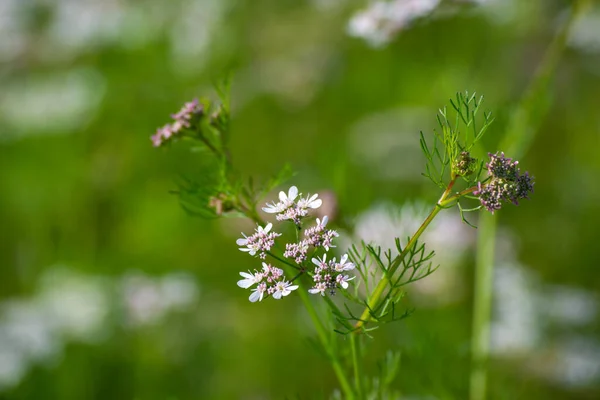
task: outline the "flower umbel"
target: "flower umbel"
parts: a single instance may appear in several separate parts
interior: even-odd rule
[[[322,200],[318,198],[318,194],[304,198],[301,197],[296,186],[291,186],[287,194],[282,191],[279,194],[279,203],[272,202],[261,209],[265,212],[275,214],[278,221],[291,220],[297,225],[299,225],[301,218],[308,215],[308,210],[319,208],[322,204]],[[296,202],[295,199],[300,195],[300,199]]]
[[[314,248],[323,247],[327,253],[331,247],[336,247],[331,243],[335,237],[339,237],[339,234],[334,230],[326,230],[325,227],[328,221],[328,217],[325,215],[322,221],[318,218],[316,220],[316,226],[310,228],[305,231],[303,240],[298,243],[292,243],[286,244],[286,250],[283,255],[287,258],[294,258],[296,263],[300,264],[307,259],[307,252],[311,246]]]
[[[275,238],[282,235],[280,233],[270,232],[272,226],[271,222],[264,227],[258,226],[255,233],[249,237],[242,233],[244,237],[237,240],[236,243],[240,246],[246,246],[244,247],[240,247],[240,251],[248,252],[249,254],[253,256],[258,252],[261,259],[266,259],[266,254],[274,245]]]
[[[296,243],[287,243],[281,258],[276,251],[271,252],[275,245],[275,239],[282,234],[270,231],[274,226],[270,223],[263,227],[258,226],[254,234],[249,237],[242,233],[243,237],[236,241],[241,250],[254,256],[258,253],[260,258],[265,259],[267,255],[298,270],[299,274],[291,280],[285,280],[284,271],[264,262],[262,271],[246,272],[239,272],[243,279],[237,282],[238,286],[245,289],[253,288],[249,299],[253,302],[260,301],[267,295],[277,299],[287,296],[300,286],[292,284],[300,275],[308,273],[313,277],[314,285],[308,292],[325,294],[325,290],[334,295],[337,288],[348,288],[348,282],[354,278],[344,273],[355,268],[354,264],[348,261],[348,255],[344,254],[338,262],[335,257],[327,262],[327,253],[333,246],[333,239],[340,236],[335,230],[327,229],[328,217],[324,215],[323,219],[316,218],[316,224],[305,230],[303,239]],[[310,209],[319,208],[322,204],[322,200],[318,198],[318,194],[303,196],[299,192],[297,186],[291,186],[288,191],[279,193],[279,201],[270,203],[263,207],[263,211],[271,214],[275,214],[278,221],[292,220],[297,227],[296,234],[302,229],[303,217],[307,216]],[[314,271],[310,271],[306,262],[310,257],[317,266]],[[293,258],[297,267],[282,258]],[[324,252],[320,259],[315,253]]]
[[[250,302],[262,301],[265,295],[272,295],[273,298],[278,299],[288,295],[299,287],[297,285],[293,285],[284,279],[283,270],[263,262],[263,267],[262,271],[255,271],[255,273],[250,273],[240,272],[240,275],[245,278],[237,283],[239,287],[247,289],[255,284],[259,284],[257,287],[252,289],[252,293],[249,298]]]
[[[327,263],[327,254],[324,254],[322,258],[313,258],[312,262],[316,265],[313,276],[314,286],[309,291],[309,293],[325,295],[325,291],[329,291],[330,295],[334,295],[336,288],[341,287],[345,289],[349,286],[347,282],[355,278],[342,273],[356,268],[354,264],[346,261],[349,259],[347,254],[343,255],[339,262],[337,262],[335,257]]]
[[[478,188],[472,193],[478,196],[482,204],[488,211],[493,212],[500,209],[504,201],[509,201],[518,206],[518,200],[525,198],[529,198],[529,194],[533,192],[534,178],[530,176],[528,172],[521,174],[518,166],[518,162],[506,157],[503,152],[494,154],[489,153],[490,160],[486,165],[490,179],[487,184],[478,183]]]

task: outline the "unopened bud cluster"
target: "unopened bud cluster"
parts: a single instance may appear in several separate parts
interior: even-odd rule
[[[477,166],[477,161],[475,158],[471,157],[469,151],[462,151],[453,164],[453,172],[458,176],[466,176],[472,174],[475,170]]]
[[[487,170],[491,180],[485,184],[479,182],[477,190],[472,192],[479,197],[481,203],[488,211],[493,212],[500,209],[503,202],[509,201],[516,205],[520,199],[527,198],[533,190],[534,180],[527,171],[522,175],[518,166],[518,162],[506,157],[503,152],[494,154],[489,153],[490,160],[486,165]]]
[[[344,254],[338,263],[335,258],[327,262],[327,253],[334,245],[332,240],[340,235],[334,230],[326,229],[328,219],[325,215],[322,220],[316,218],[316,225],[304,230],[304,239],[297,243],[287,243],[281,258],[272,253],[276,239],[282,234],[271,231],[273,226],[270,222],[264,228],[259,225],[251,236],[244,236],[236,241],[241,250],[253,256],[257,255],[264,260],[268,254],[280,262],[285,262],[282,258],[290,258],[294,260],[300,272],[298,276],[290,281],[286,280],[283,270],[263,262],[263,270],[239,274],[245,279],[238,281],[238,286],[248,290],[255,285],[249,298],[253,302],[260,301],[268,295],[278,300],[297,289],[299,285],[292,285],[293,281],[303,273],[307,273],[313,277],[314,286],[308,292],[314,294],[319,293],[325,296],[325,290],[332,295],[337,288],[347,289],[349,281],[354,278],[343,273],[354,268],[354,264],[348,261],[348,255]],[[279,201],[268,204],[262,210],[268,213],[275,214],[278,221],[292,221],[298,231],[302,229],[303,218],[307,216],[310,209],[316,209],[323,205],[317,194],[310,196],[303,197],[293,185],[287,193],[279,192]],[[315,266],[313,270],[309,270],[308,260],[309,252]],[[315,253],[325,251],[320,259]]]
[[[186,129],[192,129],[199,120],[204,114],[204,109],[203,105],[199,103],[198,99],[195,99],[190,102],[185,103],[180,111],[171,115],[173,122],[165,125],[157,130],[155,134],[151,136],[151,140],[154,146],[158,147],[169,141],[173,138],[179,135]]]

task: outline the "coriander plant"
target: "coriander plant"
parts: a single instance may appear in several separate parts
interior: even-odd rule
[[[324,201],[316,194],[302,194],[295,185],[280,193],[277,201],[265,203],[263,199],[274,188],[292,176],[287,166],[277,176],[259,185],[251,178],[242,176],[234,169],[228,146],[230,138],[230,116],[227,84],[219,90],[222,100],[219,104],[195,100],[185,104],[181,110],[172,116],[172,121],[158,130],[151,138],[154,146],[163,147],[178,141],[189,141],[197,148],[210,153],[212,157],[203,157],[206,164],[200,181],[184,180],[176,192],[183,207],[192,214],[204,217],[243,217],[251,219],[256,225],[254,232],[244,234],[235,242],[249,257],[249,270],[240,272],[239,287],[250,291],[249,300],[256,303],[299,296],[315,326],[320,344],[338,379],[344,398],[395,398],[392,382],[398,371],[399,356],[397,351],[390,351],[376,376],[370,378],[361,373],[362,341],[367,337],[374,338],[373,331],[383,324],[401,320],[412,312],[400,304],[409,285],[435,272],[434,255],[419,238],[438,214],[446,209],[457,207],[465,223],[473,226],[467,219],[467,214],[481,209],[493,213],[509,202],[515,204],[533,191],[534,179],[526,172],[522,173],[518,162],[506,157],[502,152],[488,153],[485,161],[474,156],[481,152],[480,141],[493,121],[491,114],[481,110],[483,98],[470,93],[458,93],[447,108],[440,109],[437,118],[439,127],[430,138],[421,132],[420,142],[425,158],[425,176],[440,188],[441,195],[432,205],[430,213],[402,247],[400,238],[395,238],[397,254],[374,243],[356,243],[345,251],[335,251],[339,232],[328,227],[328,216],[314,219],[310,212],[321,207]],[[310,294],[322,301],[329,312],[323,317],[310,298]]]

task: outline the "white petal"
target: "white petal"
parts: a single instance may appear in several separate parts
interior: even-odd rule
[[[291,201],[295,200],[295,199],[298,195],[298,190],[296,186],[291,186],[288,192],[288,199]]]
[[[252,293],[249,297],[249,299],[251,302],[255,302],[259,300],[262,297],[260,292],[257,290],[253,292]]]
[[[285,202],[287,199],[288,198],[285,192],[281,191],[280,190],[279,197],[279,198],[281,202]]]
[[[341,281],[340,284],[342,287],[342,288],[347,289],[349,285],[346,281]]]
[[[299,286],[297,285],[294,285],[290,286],[287,288],[290,292],[294,290],[298,289]]]
[[[328,217],[326,214],[323,218],[322,223],[321,221],[321,226],[325,227],[327,225],[328,221]]]
[[[248,239],[246,238],[241,238],[236,240],[236,244],[239,246],[244,246],[248,243]]]
[[[248,248],[239,248],[240,251],[248,252],[252,252],[252,249]],[[249,253],[252,254],[254,253]]]
[[[314,294],[319,293],[320,291],[320,289],[316,288],[312,288],[308,290],[309,293]]]
[[[253,275],[249,273],[243,272],[238,273],[243,277],[247,279],[254,279],[254,275]]]
[[[340,260],[340,264],[345,264],[347,259],[348,259],[348,254],[344,254],[341,258]]]
[[[283,292],[277,291],[273,293],[272,297],[275,299],[281,299],[282,293]]]
[[[273,225],[271,224],[273,223],[268,223],[263,230],[264,233],[268,233],[271,229]]]
[[[310,202],[308,204],[309,207],[314,209],[318,208],[322,205],[322,201],[321,199],[317,199]]]
[[[237,284],[240,288],[247,289],[253,285],[255,283],[253,279],[245,279],[237,282]]]

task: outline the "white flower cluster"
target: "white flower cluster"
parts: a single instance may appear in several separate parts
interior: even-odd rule
[[[245,289],[249,288],[255,284],[259,284],[257,287],[252,289],[252,293],[249,298],[250,302],[262,301],[264,294],[272,295],[274,299],[279,299],[290,294],[294,290],[298,289],[298,285],[293,285],[284,279],[283,270],[272,266],[263,262],[263,270],[252,273],[239,272],[244,279],[237,282],[238,286]]]
[[[305,199],[301,197],[296,203],[295,200],[299,195],[298,190],[296,186],[292,186],[289,190],[287,195],[282,190],[279,194],[280,201],[276,203],[274,201],[261,209],[266,213],[276,214],[277,221],[292,220],[296,225],[300,225],[300,219],[308,215],[308,209],[318,209],[322,204],[322,200],[317,198],[318,194],[312,196],[308,195]]]
[[[244,237],[237,240],[236,243],[240,246],[246,246],[240,248],[240,250],[248,253],[253,256],[258,252],[261,259],[266,259],[266,253],[273,247],[275,238],[282,235],[280,233],[270,232],[273,224],[269,223],[264,228],[259,226],[254,234],[248,237],[243,232],[242,234]]]
[[[348,255],[344,254],[338,263],[335,257],[328,262],[326,261],[327,254],[324,254],[322,259],[316,258],[312,258],[312,262],[316,265],[313,276],[313,280],[315,284],[309,291],[309,293],[314,294],[320,293],[323,297],[325,295],[325,291],[329,290],[330,294],[335,294],[336,287],[340,286],[345,289],[349,286],[347,282],[355,278],[342,273],[356,268],[354,264],[348,261]]]
[[[329,218],[325,215],[322,220],[316,218],[316,225],[305,230],[304,239],[297,243],[287,243],[282,257],[293,258],[298,265],[296,267],[271,253],[275,240],[281,233],[271,232],[273,225],[269,222],[264,228],[259,225],[254,234],[250,236],[243,235],[236,243],[240,246],[240,250],[248,253],[253,256],[259,254],[260,258],[265,259],[269,255],[297,269],[300,274],[307,272],[313,277],[314,285],[308,293],[325,295],[326,289],[333,295],[337,286],[346,289],[349,281],[355,278],[343,273],[354,268],[354,264],[348,261],[348,255],[344,254],[338,263],[335,258],[326,263],[327,253],[333,246],[333,239],[340,236],[335,230],[325,229]],[[291,284],[295,278],[290,281],[286,280],[282,270],[264,262],[262,271],[246,272],[239,272],[244,279],[237,281],[238,286],[245,289],[249,289],[255,285],[249,298],[251,302],[261,301],[265,296],[271,296],[277,300],[288,295],[294,290],[298,289],[298,285]],[[302,218],[307,216],[310,209],[318,209],[322,204],[322,200],[318,198],[318,194],[309,195],[304,198],[299,193],[297,187],[293,186],[286,192],[279,192],[279,201],[268,204],[262,210],[268,213],[276,215],[277,220],[282,221],[288,220],[294,222],[298,229],[302,229]],[[313,272],[308,270],[308,266],[304,264],[308,258],[308,252],[312,247],[313,253],[318,249],[323,248],[325,253],[321,258],[311,258],[316,267]]]
[[[322,221],[317,218],[316,222],[317,222],[316,226],[310,228],[305,231],[305,239],[297,243],[286,244],[286,250],[284,253],[284,257],[289,258],[294,258],[296,263],[300,264],[307,259],[307,253],[311,245],[313,248],[322,247],[328,252],[330,247],[335,247],[332,243],[333,238],[340,236],[335,230],[326,230],[325,227],[328,221],[328,217],[325,215]]]

